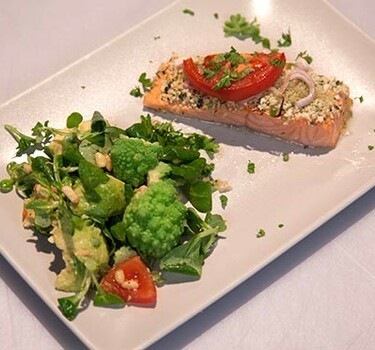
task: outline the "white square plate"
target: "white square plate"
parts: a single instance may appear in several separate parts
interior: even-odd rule
[[[234,189],[228,194],[229,203],[225,212],[217,204],[215,211],[223,214],[228,221],[228,229],[212,255],[207,259],[201,281],[167,285],[158,290],[158,303],[155,309],[128,307],[121,309],[96,308],[91,305],[72,322],[64,321],[89,347],[99,349],[142,348],[152,343],[212,303],[288,249],[375,185],[375,150],[371,152],[367,146],[375,144],[374,92],[375,78],[375,66],[366,58],[375,56],[375,45],[323,1],[305,2],[303,6],[296,0],[275,1],[269,0],[248,1],[238,0],[228,2],[190,0],[178,2],[30,91],[2,106],[0,112],[2,124],[13,124],[27,132],[37,121],[50,120],[51,125],[63,126],[67,115],[77,110],[89,118],[96,109],[113,123],[124,127],[136,121],[143,112],[141,100],[130,96],[129,92],[137,83],[138,76],[145,71],[151,77],[159,65],[177,51],[182,56],[226,51],[233,45],[240,51],[252,51],[258,49],[250,40],[244,41],[223,37],[223,23],[231,14],[240,13],[251,19],[256,16],[261,24],[262,34],[275,43],[282,33],[291,30],[294,45],[285,52],[291,61],[301,51],[307,50],[314,60],[313,66],[317,72],[338,77],[350,86],[353,97],[364,96],[362,105],[355,99],[352,120],[335,150],[327,151],[312,150],[255,134],[247,130],[178,118],[181,128],[188,130],[196,129],[213,136],[222,144],[222,151],[217,160],[216,176],[230,181]],[[13,194],[1,195],[0,206],[3,220],[0,235],[3,255],[52,309],[61,317],[56,300],[60,294],[53,289],[55,274],[49,270],[53,255],[41,248],[29,231],[23,230],[20,217],[22,202]],[[15,145],[5,131],[1,130],[0,159],[0,177],[6,177],[5,167],[15,153]],[[249,159],[256,164],[256,174],[248,174],[246,170]],[[255,238],[260,227],[266,231],[266,237]],[[194,17],[183,13],[184,8],[194,9]],[[283,161],[282,153],[290,154],[289,162]],[[218,13],[219,19],[214,18],[214,13]]]

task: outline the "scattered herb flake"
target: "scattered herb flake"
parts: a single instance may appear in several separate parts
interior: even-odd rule
[[[255,17],[252,22],[248,22],[246,18],[240,14],[231,15],[229,20],[224,23],[224,30],[225,36],[233,36],[241,40],[244,40],[250,37],[256,44],[261,43],[264,48],[270,48],[270,42],[268,38],[265,38],[260,35],[260,25]]]
[[[154,36],[154,40],[159,40],[161,38],[159,34],[158,36]]]
[[[285,65],[285,62],[282,60],[278,58],[271,58],[273,59],[269,59],[269,63],[274,66],[277,67],[281,67]]]
[[[287,33],[282,33],[282,39],[281,39],[277,41],[278,47],[287,47],[291,46],[292,42],[290,31],[289,29]]]
[[[307,54],[307,51],[306,50],[301,52],[296,56],[296,61],[299,58],[301,58],[305,60],[308,64],[311,64],[313,60],[311,56]]]
[[[221,196],[220,194],[220,199],[222,208],[225,209],[228,203],[228,198],[227,196],[222,194]]]
[[[138,86],[134,88],[130,91],[130,95],[134,97],[142,97],[143,95],[141,91],[139,86]]]
[[[138,81],[138,82],[142,84],[142,88],[143,92],[142,92],[140,87],[138,86],[134,87],[130,92],[130,95],[136,97],[142,97],[144,93],[150,89],[152,85],[152,83],[151,79],[147,78],[147,76],[145,72],[144,72],[139,76]]]
[[[138,80],[142,85],[142,87],[145,93],[152,85],[152,83],[151,79],[147,78],[147,76],[145,72],[143,72],[140,76]]]
[[[280,223],[278,226],[278,228],[283,228],[284,226],[284,224]]]
[[[193,16],[195,15],[195,12],[192,10],[187,8],[183,10],[183,13],[186,14]]]
[[[259,229],[259,230],[256,236],[258,238],[264,237],[266,234],[265,230],[263,229]]]
[[[360,97],[355,97],[355,99],[358,99],[360,103],[363,103],[364,99],[364,97],[362,96],[358,96]]]
[[[283,153],[282,156],[283,161],[285,162],[289,161],[290,157],[288,153]]]
[[[372,151],[374,149],[374,145],[368,145],[368,150]]]
[[[214,13],[214,18],[216,19],[220,18],[219,17],[218,13]]]
[[[255,173],[255,164],[253,162],[249,161],[247,167],[247,172],[251,174]]]

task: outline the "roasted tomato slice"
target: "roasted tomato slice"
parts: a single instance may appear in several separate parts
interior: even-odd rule
[[[154,305],[156,302],[156,288],[151,275],[148,269],[138,255],[129,259],[123,261],[114,266],[102,279],[100,285],[106,291],[117,295],[126,302],[131,304],[146,305]]]
[[[220,55],[210,55],[205,57],[202,64],[196,64],[192,58],[184,60],[183,65],[185,74],[190,84],[195,88],[200,91],[223,100],[240,101],[256,95],[266,90],[274,85],[281,75],[286,62],[285,53],[273,52],[269,54],[262,53],[246,54],[240,54],[244,59],[233,67],[233,62],[220,60],[219,69],[216,58]],[[225,84],[225,76],[230,83]],[[216,64],[216,72],[212,69]]]

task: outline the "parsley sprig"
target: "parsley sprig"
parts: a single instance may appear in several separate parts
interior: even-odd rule
[[[248,59],[243,56],[232,46],[229,52],[219,54],[209,63],[209,67],[204,69],[203,73],[206,79],[209,79],[215,76],[222,71],[222,75],[218,82],[213,86],[213,90],[219,90],[225,87],[230,87],[232,83],[241,79],[248,75],[252,70],[252,68],[248,67],[239,72],[235,69],[241,64],[245,64],[248,63]]]
[[[250,22],[243,16],[240,13],[235,15],[231,15],[229,20],[224,23],[224,32],[226,36],[233,36],[241,40],[244,40],[250,37],[256,44],[261,43],[264,48],[270,48],[270,40],[260,35],[260,25],[256,17]]]
[[[141,86],[137,86],[133,88],[130,92],[130,95],[136,97],[142,97],[146,91],[147,92],[152,86],[152,82],[151,79],[147,78],[147,76],[145,72],[144,72],[139,76],[138,81],[140,84],[141,82]],[[142,91],[141,89],[142,87]]]

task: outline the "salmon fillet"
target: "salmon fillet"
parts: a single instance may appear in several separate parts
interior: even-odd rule
[[[172,57],[168,62],[161,65],[153,81],[152,89],[145,93],[143,102],[144,106],[153,110],[172,113],[191,118],[237,126],[245,126],[255,131],[300,144],[313,147],[334,148],[344,129],[351,112],[352,101],[349,95],[349,87],[334,78],[328,78],[310,71],[309,74],[315,82],[315,96],[311,103],[301,108],[295,107],[295,103],[310,92],[304,81],[296,80],[291,81],[281,97],[277,89],[282,83],[285,76],[292,67],[286,67],[282,76],[274,87],[261,94],[244,101],[237,102],[221,100],[198,91],[189,85],[185,78],[182,66],[176,63],[176,58]]]

